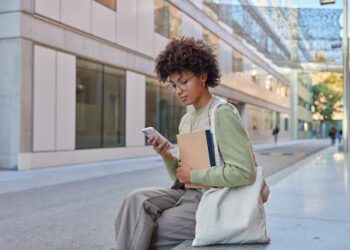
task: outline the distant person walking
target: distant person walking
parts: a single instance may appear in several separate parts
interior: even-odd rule
[[[336,137],[337,135],[339,146],[342,142],[342,129],[341,129],[337,132]]]
[[[274,137],[274,143],[277,144],[278,139],[279,127],[276,125],[272,132],[272,134]]]
[[[330,136],[332,145],[334,145],[336,140],[337,129],[333,126],[329,131],[328,135]]]

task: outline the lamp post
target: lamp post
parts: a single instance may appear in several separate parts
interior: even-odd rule
[[[349,84],[349,50],[348,45],[349,41],[348,36],[348,2],[347,0],[343,0],[343,47],[342,45],[343,51],[343,101],[344,99],[343,108],[343,145],[344,153],[348,153],[349,151],[349,107],[350,103],[349,98],[349,89],[350,91]]]
[[[348,45],[349,47],[348,28],[348,0],[343,0],[343,33],[342,38],[343,60],[343,120],[342,124],[343,130],[343,150],[345,154],[349,152],[350,137],[349,136],[350,112],[349,113],[350,101],[350,95],[349,90],[350,92],[349,73],[349,50]],[[329,4],[334,4],[336,0],[320,0],[320,5]],[[339,47],[339,44],[335,44],[331,47]]]

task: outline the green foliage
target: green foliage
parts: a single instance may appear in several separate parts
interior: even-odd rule
[[[321,120],[332,120],[332,115],[333,117],[334,112],[339,112],[340,110],[340,101],[342,96],[340,92],[335,90],[328,85],[330,84],[324,83],[319,83],[321,84],[314,85],[312,86],[313,98],[313,108],[314,106],[313,113],[315,114],[319,114],[321,118]]]

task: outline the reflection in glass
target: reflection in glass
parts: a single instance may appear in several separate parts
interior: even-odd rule
[[[160,86],[156,81],[149,78],[147,78],[146,81],[146,127],[150,127],[151,126],[159,130],[159,122],[160,124],[159,118],[160,106],[159,108],[160,90]]]
[[[242,54],[237,51],[233,49],[232,52],[232,72],[235,73],[242,72],[243,70],[243,58]]]
[[[205,43],[213,48],[215,53],[218,53],[219,40],[218,37],[208,30],[209,29],[203,28],[203,39]]]
[[[288,128],[289,126],[288,127],[289,123],[289,119],[288,118],[284,118],[284,130],[287,131],[290,129]]]
[[[174,94],[165,86],[160,84],[155,79],[148,78],[146,81],[146,126],[152,126],[157,129],[172,142],[176,143],[176,135],[178,132],[178,126],[180,122],[182,117],[186,113],[186,108],[183,104],[178,102]]]
[[[103,94],[104,98],[103,129],[103,147],[114,147],[121,146],[125,145],[125,100],[126,76],[125,71],[119,70],[111,67],[105,66],[104,69],[104,89]]]
[[[77,59],[77,76],[76,99],[76,148],[80,149],[110,147],[125,146],[125,140],[125,71],[120,70],[82,59]]]
[[[174,98],[173,94],[169,91],[167,87],[160,86],[160,93],[161,93],[159,105],[160,107],[160,129],[165,136],[172,142],[176,141],[175,135],[173,133],[175,125],[174,122],[174,107],[173,109]]]
[[[278,112],[262,108],[257,107],[252,105],[248,105],[247,108],[248,123],[247,126],[250,130],[263,131],[271,131],[275,125],[280,125],[280,123],[281,117],[280,119],[281,114]]]
[[[102,126],[102,102],[101,98],[102,94],[102,65],[91,62],[85,60],[77,59],[77,75],[76,98],[76,148],[80,149],[83,148],[98,148],[102,146],[102,140],[101,136]]]
[[[169,5],[167,1],[163,0],[155,0],[155,32],[165,37],[169,37]]]
[[[181,26],[182,28],[182,15],[181,11],[174,6],[168,3],[167,1],[163,0],[155,0],[155,32],[156,32],[161,35],[168,38],[177,38],[181,37],[182,33]]]
[[[182,31],[181,26],[182,28],[181,21],[182,23],[181,15],[181,11],[172,5],[169,5],[170,20],[169,23],[170,24],[169,29],[169,38],[177,38],[181,37],[182,33]]]

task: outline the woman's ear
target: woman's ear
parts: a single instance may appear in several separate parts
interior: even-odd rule
[[[208,78],[208,74],[206,73],[202,73],[200,77],[200,79],[203,85],[206,85],[206,82]]]

